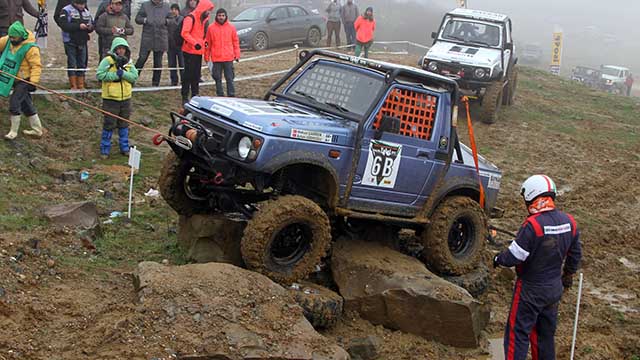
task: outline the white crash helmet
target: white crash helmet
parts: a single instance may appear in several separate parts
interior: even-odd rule
[[[555,199],[556,193],[556,185],[552,179],[545,175],[533,175],[523,182],[521,189],[521,193],[526,203],[529,203],[539,196],[549,196]]]

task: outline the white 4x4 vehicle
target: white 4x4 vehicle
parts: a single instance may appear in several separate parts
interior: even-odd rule
[[[422,59],[420,65],[424,70],[456,78],[463,94],[481,102],[480,119],[487,123],[495,122],[501,105],[511,105],[516,90],[517,76],[515,48],[512,36],[512,22],[506,15],[483,11],[467,9],[455,9],[444,16],[439,31],[432,33],[433,45]]]
[[[602,76],[602,84],[603,90],[611,93],[625,95],[630,96],[630,87],[629,78],[631,77],[631,73],[629,69],[625,67],[616,66],[612,65],[602,65],[601,68]]]

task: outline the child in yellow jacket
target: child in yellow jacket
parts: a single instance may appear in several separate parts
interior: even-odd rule
[[[18,134],[22,114],[26,115],[29,120],[31,129],[22,131],[26,135],[40,137],[43,133],[43,128],[30,94],[36,90],[35,86],[15,79],[7,74],[15,76],[33,83],[39,83],[42,68],[39,49],[35,42],[34,34],[26,29],[20,22],[16,21],[8,28],[8,35],[0,38],[0,50],[2,54],[0,58],[0,96],[7,97],[13,88],[9,101],[9,107],[11,127],[9,133],[5,135],[6,140],[14,140]]]
[[[126,40],[120,37],[117,37],[112,40],[111,50],[102,60],[99,65],[97,71],[97,78],[102,84],[102,88],[103,110],[125,119],[129,119],[132,111],[131,101],[133,84],[138,80],[138,71],[131,61],[130,54],[131,54],[129,46]],[[118,133],[120,153],[125,156],[129,156],[129,132],[128,123],[105,113],[100,145],[101,158],[106,159],[109,157],[111,146],[111,140],[114,130],[118,127]]]

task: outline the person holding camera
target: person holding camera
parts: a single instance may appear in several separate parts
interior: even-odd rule
[[[71,89],[85,89],[85,74],[87,66],[88,56],[88,47],[89,35],[94,29],[94,21],[89,11],[86,6],[88,0],[72,0],[71,4],[64,7],[59,17],[59,25],[63,31],[62,33],[65,52],[67,56],[67,64],[69,81]]]
[[[103,110],[110,113],[126,119],[130,118],[132,110],[131,101],[133,84],[138,80],[138,71],[131,61],[131,52],[128,43],[124,38],[117,37],[113,39],[110,51],[100,63],[97,72],[97,79],[102,82],[102,88]],[[117,128],[118,132],[120,153],[125,156],[129,156],[129,124],[110,115],[105,114],[103,124],[103,128],[100,145],[100,154],[102,159],[106,159],[110,156],[112,132]]]
[[[99,43],[102,47],[100,50],[100,59],[107,55],[114,37],[121,37],[127,40],[127,36],[133,35],[134,29],[128,16],[123,11],[123,0],[111,0],[109,5],[104,13],[99,16],[96,20],[96,31],[99,37]]]
[[[0,66],[4,72],[33,83],[39,83],[42,69],[39,49],[35,42],[34,34],[26,29],[19,21],[15,21],[8,29],[8,35],[0,38],[0,50],[3,54]],[[44,132],[30,93],[36,90],[35,86],[22,81],[15,80],[15,78],[1,73],[0,78],[0,96],[7,97],[13,88],[9,101],[10,123],[10,131],[4,138],[11,141],[17,137],[21,119],[21,114],[25,114],[29,120],[31,129],[22,131],[26,135],[40,137]]]

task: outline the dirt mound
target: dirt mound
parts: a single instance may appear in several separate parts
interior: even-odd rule
[[[318,334],[304,317],[301,309],[288,294],[286,290],[266,277],[228,264],[214,263],[169,267],[150,262],[139,264],[136,282],[142,311],[150,322],[150,333],[164,334],[169,326],[174,337],[174,351],[181,354],[225,354],[233,358],[285,359],[348,359],[346,352],[326,338]]]

